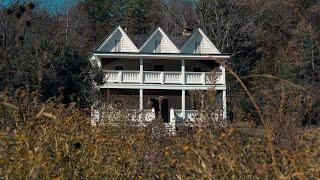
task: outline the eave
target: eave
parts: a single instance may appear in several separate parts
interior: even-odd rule
[[[163,59],[182,60],[180,59],[189,60],[201,60],[220,59],[226,59],[230,58],[230,54],[191,54],[171,53],[125,53],[121,52],[117,53],[111,52],[113,53],[108,52],[104,52],[96,51],[98,52],[94,52],[93,56],[96,56],[100,58],[98,59],[105,58],[117,58],[136,59],[141,59],[139,58],[148,59]]]

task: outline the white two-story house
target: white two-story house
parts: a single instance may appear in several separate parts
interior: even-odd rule
[[[93,65],[103,69],[105,75],[104,84],[97,87],[102,91],[112,93],[114,97],[118,97],[133,102],[134,106],[123,106],[122,108],[129,108],[135,111],[141,121],[149,121],[160,116],[165,122],[178,125],[193,119],[197,114],[190,92],[196,90],[200,90],[205,91],[213,87],[221,103],[221,109],[219,115],[225,119],[227,110],[226,103],[226,75],[224,65],[225,60],[229,58],[229,55],[223,54],[218,50],[202,30],[199,27],[191,32],[185,31],[178,37],[170,37],[159,27],[154,30],[149,36],[145,37],[141,35],[128,35],[124,29],[119,26],[108,35],[92,54],[90,60]],[[95,108],[94,113],[95,120],[103,117],[99,110]],[[215,78],[208,78],[214,70]],[[109,101],[107,95],[103,101]]]

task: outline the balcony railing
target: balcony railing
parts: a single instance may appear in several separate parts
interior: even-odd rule
[[[194,122],[198,116],[198,111],[196,110],[186,110],[185,113],[185,118],[186,116],[185,120],[187,120],[189,122]],[[170,117],[175,119],[176,123],[183,123],[184,119],[183,118],[182,110],[174,109],[173,113],[170,114]]]
[[[109,109],[104,109],[101,111],[97,110],[93,110],[91,113],[92,113],[93,121],[96,121],[96,123],[99,119],[103,121],[111,122],[115,122],[120,119],[127,120],[131,120],[134,122],[149,122],[155,119],[156,115],[155,114],[155,110],[154,108],[150,109],[145,109],[142,111],[141,111],[137,109],[113,109],[109,107]],[[100,114],[102,115],[100,118]]]
[[[214,78],[212,77],[212,73],[208,72],[185,72],[185,78],[183,78],[181,72],[170,72],[148,71],[143,71],[142,78],[141,78],[140,71],[120,71],[106,70],[105,82],[110,83],[134,83],[155,84],[181,84],[196,85],[203,84],[201,85],[218,84],[224,84],[224,80],[222,72],[216,72]]]
[[[197,121],[201,121],[207,119],[218,120],[222,118],[222,113],[221,111],[211,112],[210,113],[206,112],[202,112],[202,113],[197,110],[185,110],[185,118],[183,118],[183,113],[181,109],[171,109],[170,112],[170,121],[173,122],[173,121],[177,124],[190,123],[194,123]]]

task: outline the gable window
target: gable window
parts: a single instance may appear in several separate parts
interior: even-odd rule
[[[157,40],[159,39],[155,40],[155,44],[154,51],[156,53],[161,53],[161,40]]]
[[[121,52],[121,41],[119,40],[115,40],[114,43],[114,52]]]
[[[195,53],[199,53],[197,54],[201,53],[201,42],[200,41],[196,41],[195,44]]]

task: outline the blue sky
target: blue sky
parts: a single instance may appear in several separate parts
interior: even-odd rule
[[[64,12],[69,8],[77,4],[80,0],[34,0],[32,1],[40,5],[40,7],[46,8],[48,10],[54,13],[57,12]],[[11,3],[13,3],[17,1],[17,0],[0,0],[0,5],[1,7],[6,6]],[[31,0],[19,0],[21,2],[28,2]]]

